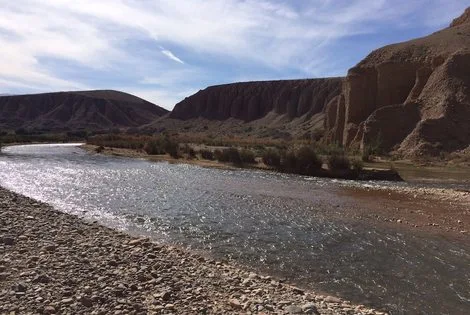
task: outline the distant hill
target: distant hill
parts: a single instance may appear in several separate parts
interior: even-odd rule
[[[168,111],[156,105],[135,96],[122,92],[110,90],[98,90],[94,91],[61,92],[52,93],[6,96],[0,96],[0,129],[12,129],[25,128],[35,130],[48,130],[52,131],[86,129],[93,130],[116,128],[137,127],[144,125],[166,114]]]

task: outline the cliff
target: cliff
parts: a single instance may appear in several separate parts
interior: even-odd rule
[[[148,123],[167,113],[165,109],[132,95],[121,92],[108,90],[101,90],[97,91],[64,92],[9,96],[0,96],[0,129],[14,129],[23,128],[53,131],[83,129],[93,130],[115,128],[137,127]]]
[[[450,27],[425,37],[384,47],[373,52],[357,65],[349,71],[343,85],[341,95],[328,105],[326,112],[325,127],[327,131],[327,140],[349,146],[359,146],[363,148],[371,143],[380,143],[384,151],[395,150],[405,156],[436,155],[443,151],[449,152],[464,149],[470,144],[470,8],[463,15],[453,21]]]
[[[248,82],[212,86],[200,91],[178,103],[170,114],[170,118],[185,120],[200,118],[223,121],[231,118],[248,122],[264,118],[270,113],[285,115],[291,119],[302,116],[311,117],[323,111],[328,103],[341,91],[342,78],[328,78],[322,79],[288,80]]]

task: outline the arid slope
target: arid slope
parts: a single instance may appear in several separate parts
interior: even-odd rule
[[[63,92],[39,94],[6,96],[0,97],[0,129],[13,129],[24,128],[38,130],[47,130],[52,131],[86,129],[93,130],[115,128],[137,127],[148,123],[167,113],[165,109],[132,95],[121,92],[109,90],[98,90],[96,91]]]

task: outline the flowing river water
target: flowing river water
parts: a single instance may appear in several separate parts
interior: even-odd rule
[[[342,214],[347,210],[362,206],[354,197],[342,193],[346,182],[248,170],[219,170],[181,164],[153,163],[142,160],[88,154],[77,145],[33,145],[6,147],[0,155],[0,185],[19,193],[51,204],[59,210],[98,221],[110,226],[149,236],[161,242],[187,247],[283,278],[290,282],[322,292],[380,308],[395,314],[470,314],[470,244],[464,240],[456,240],[443,236],[420,233],[354,219]],[[384,201],[377,196],[376,207],[384,207]],[[353,183],[360,187],[363,183]]]

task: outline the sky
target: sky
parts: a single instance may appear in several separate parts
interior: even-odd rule
[[[134,94],[170,110],[177,102],[207,86],[230,82],[342,76],[371,51],[384,45],[426,35],[449,25],[453,18],[459,16],[470,3],[465,0],[211,0],[0,0],[0,94],[24,94],[57,91],[100,89],[114,89]]]

